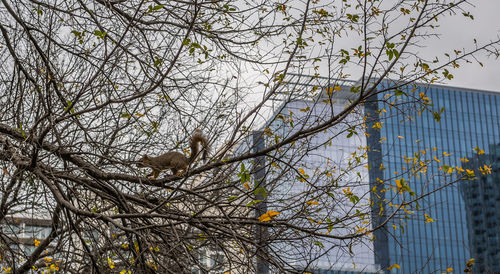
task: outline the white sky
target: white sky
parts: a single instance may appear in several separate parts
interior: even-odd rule
[[[436,47],[443,49],[441,51],[454,48],[460,50],[460,46],[468,48],[473,48],[473,39],[476,38],[479,44],[485,43],[496,38],[500,37],[500,0],[476,0],[476,7],[470,10],[475,20],[470,20],[464,17],[460,16],[449,18],[439,22],[441,27],[439,32],[443,34],[441,39],[433,42],[432,45],[422,50],[432,53]],[[455,86],[496,91],[500,91],[500,60],[493,57],[488,58],[482,54],[479,59],[484,64],[484,68],[475,63],[462,65],[459,70],[453,71],[454,78],[446,84]]]

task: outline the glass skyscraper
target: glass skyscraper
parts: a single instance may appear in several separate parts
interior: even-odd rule
[[[484,154],[465,166],[469,168],[483,167],[485,163],[492,163],[492,175],[484,176],[480,176],[472,183],[466,182],[460,183],[460,190],[465,200],[467,225],[471,255],[476,261],[473,268],[474,273],[500,273],[500,172],[500,143],[490,146],[490,154]]]
[[[311,139],[311,144],[322,143],[331,136],[337,136],[329,147],[321,147],[314,156],[309,156],[302,159],[304,165],[314,166],[323,157],[335,158],[339,163],[358,146],[367,144],[369,169],[361,171],[362,182],[367,182],[365,191],[376,189],[371,195],[372,228],[384,224],[383,228],[374,232],[375,240],[354,252],[351,259],[343,254],[326,254],[316,262],[313,273],[330,274],[358,272],[397,273],[458,273],[463,271],[469,259],[475,258],[474,273],[500,273],[500,208],[500,92],[494,92],[428,84],[416,84],[400,87],[398,82],[383,81],[378,88],[389,90],[376,95],[358,112],[366,116],[366,135],[358,134],[354,139],[339,133],[346,128],[331,128]],[[332,91],[333,82],[343,87],[334,94],[333,112],[337,113],[356,97],[351,88],[359,83],[344,81],[331,81],[321,78],[296,75],[288,84],[293,91],[304,90],[304,96],[277,107],[279,113],[302,113],[310,108],[313,117],[329,117],[325,110],[332,106],[322,103],[323,97],[315,98],[306,92],[320,86],[321,90]],[[348,269],[345,265],[354,263],[365,266],[355,269]],[[479,169],[486,167],[492,174],[482,175]],[[285,125],[281,128],[283,136],[292,129]],[[406,186],[406,193],[398,192],[398,184]],[[457,180],[467,174],[467,180]],[[301,191],[292,189],[290,193],[298,193]],[[388,216],[393,218],[385,224]],[[301,266],[299,257],[296,263]]]
[[[372,116],[368,126],[369,135],[368,144],[372,149],[368,156],[372,167],[370,171],[370,180],[374,185],[377,178],[388,181],[392,178],[407,178],[402,174],[408,169],[408,159],[425,158],[433,162],[426,171],[406,180],[415,198],[424,195],[418,202],[418,210],[407,218],[402,214],[390,221],[384,230],[378,232],[375,244],[376,261],[385,269],[393,264],[398,264],[400,268],[392,268],[393,273],[403,273],[462,272],[468,260],[476,254],[471,238],[475,235],[468,230],[477,228],[473,218],[496,219],[481,225],[480,233],[484,234],[480,242],[483,251],[489,252],[498,258],[498,249],[500,229],[499,212],[491,215],[489,207],[471,200],[479,198],[486,185],[497,190],[500,183],[496,169],[488,178],[488,184],[481,184],[476,180],[469,180],[444,187],[453,179],[446,176],[447,170],[457,172],[455,167],[467,169],[465,162],[477,162],[482,159],[481,165],[495,165],[495,157],[483,157],[487,155],[497,155],[493,150],[500,141],[500,93],[435,85],[416,84],[400,90],[407,95],[393,97],[398,99],[389,104],[379,95],[366,106],[368,114]],[[386,191],[380,205],[388,214],[402,202],[402,196],[392,191]],[[488,273],[500,273],[499,264],[492,264],[492,259],[486,260],[476,257],[476,267],[485,263],[490,265],[482,269]],[[430,101],[429,110],[419,109],[408,100],[416,98]],[[500,204],[499,195],[492,194],[490,204]],[[377,122],[384,124],[380,129],[372,127]],[[385,81],[380,88],[388,87],[390,83]],[[476,166],[476,177],[482,176]],[[470,193],[476,198],[467,198]],[[376,224],[378,217],[374,214]]]

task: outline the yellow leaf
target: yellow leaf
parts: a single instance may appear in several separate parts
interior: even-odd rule
[[[342,189],[346,196],[347,195],[353,195],[352,190],[351,192],[350,187],[345,188],[347,189]]]
[[[306,204],[311,205],[318,205],[319,204],[318,201],[307,201]]]
[[[400,269],[400,266],[398,264],[394,264],[389,267],[387,269],[390,271],[394,268]]]
[[[259,219],[260,222],[265,222],[269,221],[275,216],[280,214],[280,213],[276,211],[270,210],[260,216]]]
[[[434,219],[433,219],[428,215],[424,213],[425,221],[425,223],[429,223],[434,222]]]
[[[446,271],[447,273],[453,271],[454,269],[450,267],[446,269]]]
[[[483,175],[491,174],[491,166],[485,165],[483,167],[479,167],[479,169]]]
[[[485,151],[483,150],[477,146],[477,148],[476,146],[473,150],[477,152],[478,155],[481,155],[485,153]]]
[[[465,157],[463,158],[461,158],[460,161],[466,163],[470,161]]]
[[[396,136],[400,139],[404,139],[404,137],[402,136]]]
[[[37,248],[39,246],[40,242],[39,240],[35,239],[34,240],[34,244]]]
[[[434,160],[439,163],[440,162],[442,162],[435,156],[434,155]]]
[[[304,169],[300,168],[298,169],[301,174],[304,175],[305,173]]]
[[[405,181],[402,177],[401,179],[396,179],[395,182],[397,187],[397,192],[402,193],[403,193],[403,185]],[[396,193],[396,190],[392,189],[395,191]]]
[[[249,186],[248,182],[246,182],[242,185],[248,190],[250,190],[250,186]]]
[[[468,176],[474,176],[474,171],[472,170],[466,169],[466,172]]]
[[[376,122],[372,127],[372,128],[381,129],[383,127],[383,123],[381,122]]]
[[[341,89],[341,87],[339,86],[334,86],[334,90],[336,91],[340,91]]]

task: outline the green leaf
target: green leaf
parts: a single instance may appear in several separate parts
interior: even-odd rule
[[[67,105],[64,109],[64,111],[68,111],[66,110],[70,109],[70,113],[74,113],[74,110],[72,106],[72,102],[69,100],[66,101]]]
[[[466,17],[468,17],[472,20],[474,20],[474,16],[471,14],[469,13],[471,12],[465,12],[467,13],[463,12],[462,14]]]
[[[440,113],[436,112],[433,112],[432,115],[433,115],[433,119],[437,122],[440,122],[441,118],[441,117]]]
[[[359,15],[347,14],[346,13],[347,18],[352,21],[352,22],[357,23],[359,18]]]
[[[347,138],[351,138],[354,134],[357,135],[358,135],[357,130],[356,132],[356,127],[352,127],[346,130],[349,132],[347,136]]]
[[[360,90],[361,86],[351,86],[350,91],[350,92],[354,93],[358,93]]]
[[[398,58],[399,58],[399,52],[395,49],[391,50],[393,51],[395,57]]]
[[[263,187],[259,187],[254,190],[254,195],[256,195],[256,196],[260,193],[264,199],[265,198],[267,197],[267,192],[265,188]]]
[[[262,202],[262,200],[252,200],[254,201],[250,201],[250,202],[246,204],[246,207],[249,207],[258,203]]]
[[[447,69],[444,69],[443,73],[444,77],[448,79],[449,80],[451,80],[453,77],[454,76],[450,73],[449,72]]]
[[[120,115],[124,118],[128,119],[132,117],[132,115],[128,113],[124,112],[121,112]]]
[[[154,5],[150,5],[149,4],[147,13],[150,13],[155,12],[163,8],[163,5],[158,5],[152,6]]]
[[[352,203],[354,204],[358,203],[360,199],[359,198],[359,197],[353,194],[349,196],[349,198]]]
[[[242,180],[241,181],[242,184],[250,181],[250,176],[249,172],[245,167],[244,163],[242,163],[240,169],[240,173],[238,173],[238,177]]]
[[[101,32],[100,30],[96,30],[95,29],[94,34],[98,39],[104,39],[105,35],[106,37],[106,32]]]
[[[324,246],[322,242],[318,241],[314,241],[313,244],[321,248],[324,248]]]
[[[436,122],[440,122],[441,118],[441,114],[446,110],[444,109],[446,108],[442,107],[439,112],[432,112],[433,117]]]
[[[82,33],[76,30],[72,30],[71,33],[76,37],[80,38],[82,35]]]
[[[157,10],[159,10],[163,8],[163,5],[157,5],[152,8],[152,9],[156,11]]]
[[[386,54],[387,54],[389,58],[389,62],[393,57],[393,51],[391,50],[386,50]]]
[[[35,9],[38,15],[43,15],[43,10],[41,10],[39,6],[36,8]]]
[[[163,59],[159,57],[155,57],[155,60],[153,65],[155,66],[153,67],[157,67],[161,65],[163,61]]]
[[[394,94],[395,96],[399,96],[403,95],[407,96],[407,94],[400,89],[396,89],[395,91],[394,89]]]

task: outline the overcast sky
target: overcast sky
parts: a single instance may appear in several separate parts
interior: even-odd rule
[[[450,48],[460,49],[459,46],[467,48],[472,48],[472,41],[475,37],[479,43],[484,43],[499,37],[500,35],[500,0],[476,0],[476,7],[470,10],[474,16],[474,20],[468,20],[464,17],[458,16],[451,19],[444,20],[440,22],[441,27],[440,31],[443,35],[440,40],[425,49],[425,51],[433,52],[436,47],[441,47],[444,49],[452,49]],[[483,55],[479,60],[484,64],[483,68],[476,63],[463,65],[459,70],[453,72],[455,78],[449,82],[449,85],[471,88],[490,90],[500,92],[500,59],[496,59],[492,57],[487,58]]]

